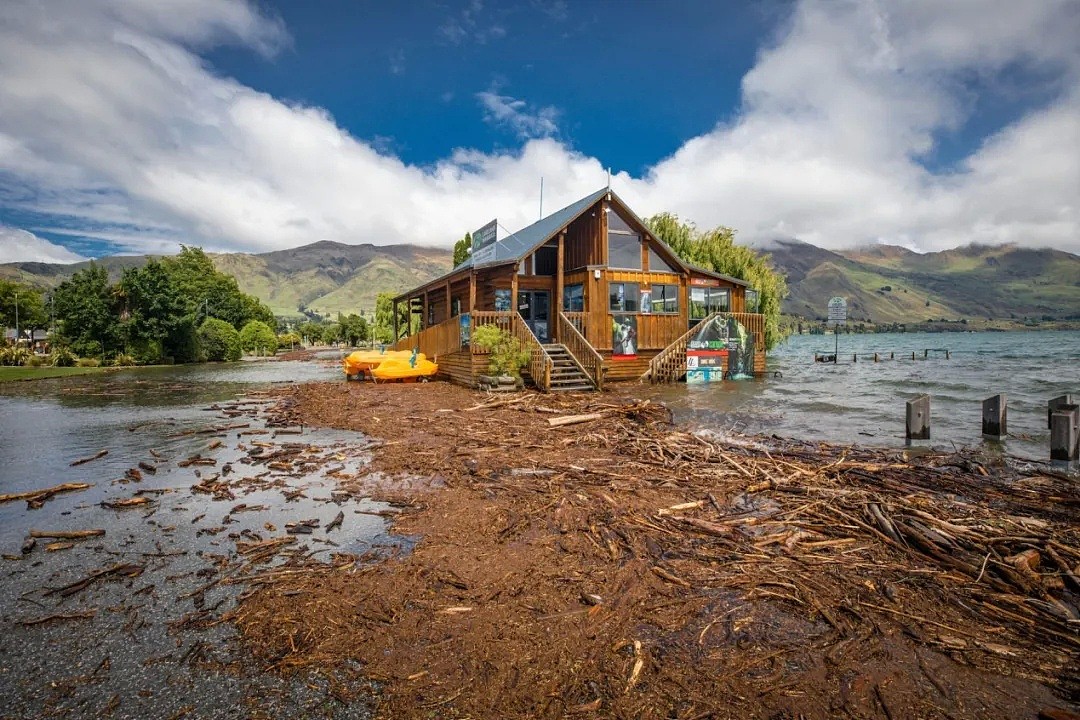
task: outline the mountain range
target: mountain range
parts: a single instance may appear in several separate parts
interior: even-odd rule
[[[1014,245],[987,246],[969,245],[939,252],[919,253],[897,246],[877,245],[837,251],[826,250],[797,240],[778,240],[761,249],[770,253],[775,266],[787,275],[790,294],[783,305],[786,313],[810,319],[826,319],[828,299],[835,296],[847,297],[849,320],[879,324],[924,322],[932,319],[967,320],[1007,319],[1080,320],[1080,256],[1059,250],[1022,248]]]
[[[826,250],[798,240],[775,240],[760,249],[771,254],[774,266],[787,275],[790,294],[784,304],[784,312],[812,320],[824,320],[829,297],[847,297],[850,321],[881,324],[924,322],[930,320],[1080,320],[1080,256],[1059,250],[973,245],[923,255],[897,246],[880,245],[837,251]],[[406,245],[349,245],[326,241],[292,249],[256,254],[210,254],[218,269],[235,276],[241,289],[260,298],[279,316],[294,317],[314,313],[332,317],[338,312],[373,312],[377,292],[407,290],[451,269],[450,250]],[[37,263],[0,263],[0,277],[47,289],[58,284],[88,263],[68,265]],[[99,260],[116,279],[124,268],[146,263],[147,256],[112,256]]]

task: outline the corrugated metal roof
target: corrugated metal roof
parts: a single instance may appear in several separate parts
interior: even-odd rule
[[[609,188],[603,188],[518,231],[498,240],[495,245],[495,257],[475,267],[486,267],[520,259],[526,255],[536,246],[550,239],[583,212],[609,192]],[[452,270],[451,274],[466,268],[474,267],[471,256]]]
[[[458,272],[472,268],[488,268],[521,260],[535,248],[549,240],[609,192],[639,225],[648,227],[611,188],[605,187],[506,237],[496,241],[494,258],[475,265],[471,256],[449,272],[396,298],[404,298],[422,288],[440,283]],[[676,261],[691,270],[745,286],[747,282],[690,264],[681,259],[667,244],[651,233],[653,238],[668,251]]]
[[[691,271],[711,276],[716,278],[725,280],[741,286],[749,287],[749,283],[744,280],[720,273],[689,263],[685,263]]]

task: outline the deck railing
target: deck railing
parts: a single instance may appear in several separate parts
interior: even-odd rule
[[[550,390],[554,364],[552,359],[526,322],[518,314],[514,313],[511,333],[521,341],[523,348],[527,349],[530,353],[529,371],[533,382],[537,389],[546,392]]]
[[[574,327],[583,338],[586,334],[586,324],[587,313],[583,312],[561,312],[560,314],[564,316]]]
[[[602,390],[604,368],[602,356],[588,343],[571,317],[567,313],[559,312],[557,320],[557,336],[573,358],[585,373],[590,376],[597,390]],[[584,317],[584,312],[576,314]]]
[[[643,381],[647,379],[654,383],[676,381],[686,373],[686,353],[689,340],[703,325],[717,317],[724,316],[734,317],[751,334],[755,341],[755,346],[764,339],[764,315],[749,313],[737,313],[715,312],[702,319],[650,361],[649,368],[641,377]],[[761,350],[756,348],[756,353]]]
[[[438,356],[459,351],[461,350],[460,331],[460,318],[455,316],[437,325],[431,326],[398,341],[394,346],[393,350],[410,350],[417,349],[431,360],[436,361]]]
[[[651,383],[666,382],[672,382],[679,379],[686,371],[686,351],[689,340],[703,324],[722,314],[718,312],[714,312],[705,317],[665,348],[650,361],[648,370],[642,375],[642,380],[648,379]]]

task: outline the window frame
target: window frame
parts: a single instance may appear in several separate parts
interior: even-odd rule
[[[680,285],[668,283],[651,283],[651,306],[648,311],[649,314],[666,315],[676,315],[680,313]],[[675,294],[671,299],[667,294],[667,290],[662,290],[658,298],[657,290],[666,288]],[[665,309],[669,299],[674,301],[674,309]],[[661,303],[660,307],[664,309],[656,310],[657,302]],[[646,312],[643,308],[642,312]]]
[[[572,283],[574,284],[564,285],[563,289],[562,308],[562,312],[585,312],[584,305],[584,283]],[[581,305],[580,309],[574,309],[571,302],[567,302],[573,300],[571,293],[576,287],[580,292],[580,301]]]
[[[608,311],[611,313],[636,314],[640,313],[640,301],[641,283],[635,282],[609,282],[608,286],[609,306]],[[617,287],[622,287],[622,308],[615,307],[613,300],[613,290]],[[627,302],[631,300],[635,306],[631,309],[627,309]]]

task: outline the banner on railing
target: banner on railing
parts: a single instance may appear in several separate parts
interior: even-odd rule
[[[687,367],[686,382],[690,384],[712,382],[728,379],[738,379],[753,377],[754,337],[734,316],[721,315],[708,322],[691,337],[687,345]]]
[[[459,329],[460,345],[462,349],[467,349],[469,346],[471,338],[471,317],[469,313],[464,313],[459,316]]]

